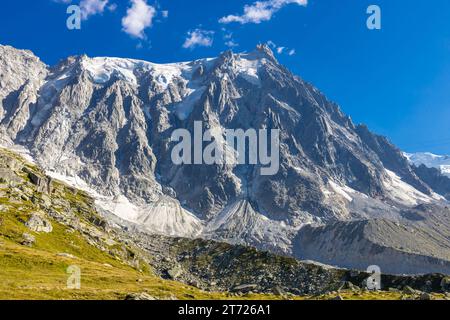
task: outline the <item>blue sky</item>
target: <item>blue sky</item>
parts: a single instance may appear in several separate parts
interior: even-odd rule
[[[280,46],[285,48],[277,57],[281,63],[306,80],[314,84],[331,99],[339,103],[344,111],[357,123],[366,123],[373,131],[387,136],[406,152],[427,151],[450,154],[450,4],[449,0],[420,1],[396,0],[309,0],[306,5],[300,5],[307,0],[263,0],[262,10],[255,10],[254,0],[110,0],[103,5],[101,0],[84,0],[81,30],[68,30],[66,26],[68,0],[9,0],[0,4],[0,43],[31,50],[49,65],[66,56],[85,53],[90,56],[112,56],[136,58],[160,63],[189,60],[215,56],[232,46],[235,52],[252,50],[259,42],[273,42],[275,52]],[[366,8],[375,3],[381,8],[382,30],[368,30]],[[80,4],[79,0],[72,0],[72,4]],[[243,14],[246,5],[248,15]]]

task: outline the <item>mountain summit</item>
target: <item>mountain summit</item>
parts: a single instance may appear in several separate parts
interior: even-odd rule
[[[443,190],[421,176],[400,150],[383,137],[373,134],[365,125],[357,125],[317,89],[280,65],[268,47],[261,44],[254,52],[235,54],[229,50],[216,58],[169,64],[158,64],[130,59],[108,58],[70,57],[49,68],[30,52],[0,45],[0,136],[9,143],[26,147],[37,162],[53,175],[84,188],[97,197],[99,207],[149,232],[174,236],[207,238],[248,245],[275,252],[347,267],[363,268],[374,264],[395,273],[450,272],[450,244],[448,236],[450,217]],[[260,165],[175,165],[171,158],[173,131],[183,128],[193,133],[198,122],[211,132],[214,140],[226,148],[225,131],[229,129],[276,129],[280,131],[280,169],[274,176],[260,176]],[[408,238],[404,228],[420,234],[420,239]],[[402,235],[409,246],[402,245]],[[405,258],[409,265],[401,267]]]

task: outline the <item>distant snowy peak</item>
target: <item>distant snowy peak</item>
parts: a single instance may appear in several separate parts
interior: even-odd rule
[[[446,155],[437,155],[432,153],[426,152],[421,153],[412,153],[414,154],[406,153],[403,155],[408,159],[410,163],[414,164],[416,166],[424,165],[427,167],[440,169],[443,174],[450,177],[450,156]]]

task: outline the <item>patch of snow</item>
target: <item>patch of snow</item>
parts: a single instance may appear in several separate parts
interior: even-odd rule
[[[257,86],[261,86],[261,80],[260,80],[258,72],[261,65],[261,61],[258,59],[246,59],[244,55],[239,55],[236,61],[236,69],[237,67],[236,73],[250,83],[253,84]]]
[[[335,193],[340,195],[345,199],[350,202],[354,201],[353,200],[353,198],[348,194],[351,193],[355,193],[356,191],[347,186],[342,187],[340,186],[336,183],[331,180],[328,181],[328,182],[332,190]]]
[[[422,153],[404,153],[404,155],[408,160],[408,161],[416,166],[424,165],[427,167],[440,169],[441,173],[449,177],[450,177],[450,156],[442,155],[438,155],[427,152]]]
[[[389,170],[386,170],[388,177],[389,178],[383,181],[385,187],[391,199],[404,204],[409,205],[416,205],[420,203],[431,203],[432,198],[419,191],[412,186],[406,183],[395,173]]]
[[[186,120],[192,112],[195,105],[200,99],[206,89],[206,87],[199,87],[201,88],[189,89],[187,94],[183,99],[182,101],[178,103],[174,106],[177,117],[181,120]]]
[[[139,67],[149,66],[145,62],[141,61],[137,61],[129,59],[112,58],[104,57],[105,58],[100,57],[98,58],[86,58],[82,60],[82,65],[84,69],[88,72],[91,77],[93,82],[101,84],[108,82],[111,78],[114,75],[125,81],[129,82],[133,84],[137,85],[137,81],[133,71]]]
[[[94,82],[98,84],[103,84],[109,81],[114,76],[133,85],[138,85],[138,80],[136,76],[136,71],[140,69],[143,71],[149,71],[157,83],[164,91],[177,78],[190,80],[196,67],[200,64],[204,65],[206,68],[210,68],[215,59],[204,59],[192,62],[185,62],[165,64],[160,64],[152,63],[147,61],[130,59],[105,57],[97,57],[95,58],[84,58],[82,61],[82,66],[89,74]]]
[[[98,197],[95,204],[99,206],[103,209],[127,221],[132,222],[136,222],[139,216],[139,208],[133,204],[125,197],[125,196],[121,195],[113,198],[103,197]]]

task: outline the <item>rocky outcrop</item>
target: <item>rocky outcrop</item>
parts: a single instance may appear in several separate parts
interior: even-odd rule
[[[50,194],[52,191],[52,180],[50,177],[46,176],[40,176],[31,170],[25,167],[24,166],[23,170],[26,174],[27,172],[28,177],[33,184],[36,185],[37,189],[38,192],[43,193]]]
[[[32,214],[31,217],[25,224],[31,231],[38,232],[48,233],[52,232],[53,228],[51,222],[37,214]]]

